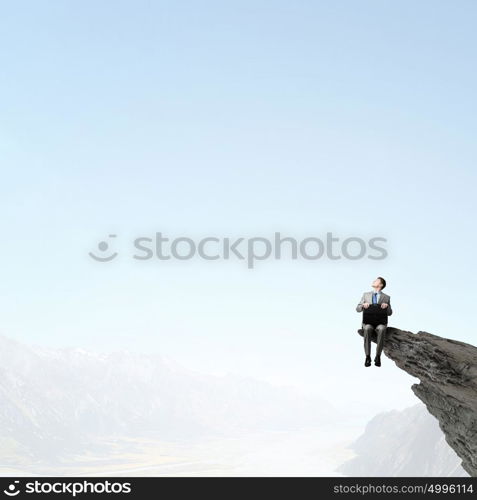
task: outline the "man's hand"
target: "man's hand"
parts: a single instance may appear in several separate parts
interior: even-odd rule
[[[370,304],[368,303],[363,303],[362,305],[364,309],[365,309],[369,308]]]
[[[387,308],[389,304],[385,303],[382,303],[381,306],[382,309],[386,309]]]

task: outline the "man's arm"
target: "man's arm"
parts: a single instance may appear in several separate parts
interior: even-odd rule
[[[365,303],[365,294],[363,294],[361,299],[356,308],[356,310],[359,314],[360,313],[363,311],[363,306]]]
[[[393,312],[392,309],[390,300],[390,296],[388,296],[388,300],[387,302],[383,302],[381,305],[382,308],[385,308],[388,316],[391,316]]]
[[[392,309],[391,305],[390,296],[389,298],[387,310],[387,315],[390,316],[391,316],[393,312]]]

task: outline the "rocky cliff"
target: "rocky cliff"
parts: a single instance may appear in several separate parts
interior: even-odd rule
[[[431,414],[437,418],[448,443],[462,460],[462,466],[472,476],[477,476],[477,347],[461,342],[444,338],[424,332],[413,333],[393,328],[388,328],[383,352],[395,362],[398,367],[420,380],[420,383],[412,385],[412,389],[418,398],[422,400]]]

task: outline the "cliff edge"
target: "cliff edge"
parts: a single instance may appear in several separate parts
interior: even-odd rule
[[[462,460],[462,467],[472,476],[477,476],[477,347],[461,342],[444,338],[425,332],[414,333],[388,327],[384,347],[384,354],[395,362],[398,367],[420,380],[420,383],[412,385],[412,390],[425,405],[430,413],[437,418],[448,443]],[[358,330],[359,335],[363,334],[362,330]]]

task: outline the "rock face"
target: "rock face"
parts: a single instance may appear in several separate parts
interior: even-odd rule
[[[387,331],[384,347],[384,353],[395,362],[398,367],[420,380],[420,384],[413,384],[412,389],[418,398],[422,400],[431,414],[437,418],[448,443],[462,460],[462,466],[472,476],[477,476],[477,348],[472,345],[422,332],[416,334],[389,327]],[[359,335],[363,334],[362,330],[358,330]]]

